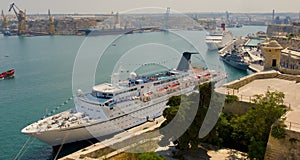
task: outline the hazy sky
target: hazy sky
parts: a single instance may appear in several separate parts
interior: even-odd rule
[[[3,9],[6,14],[10,3],[14,2],[18,7],[22,9],[26,9],[27,13],[31,14],[38,13],[47,13],[47,9],[51,9],[52,13],[109,13],[112,11],[120,13],[138,9],[141,11],[143,10],[149,13],[149,9],[141,9],[147,7],[158,7],[163,8],[170,7],[171,11],[184,12],[223,12],[227,11],[232,12],[270,12],[274,9],[278,12],[300,12],[300,0],[0,0],[0,9]]]

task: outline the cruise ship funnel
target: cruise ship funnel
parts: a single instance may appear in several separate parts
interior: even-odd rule
[[[177,70],[182,71],[188,71],[189,69],[190,61],[192,53],[193,54],[200,54],[197,52],[184,52],[179,63],[177,67]]]

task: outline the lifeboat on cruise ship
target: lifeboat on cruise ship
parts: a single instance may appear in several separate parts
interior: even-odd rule
[[[179,86],[181,84],[179,83],[174,83],[176,84],[172,84],[170,87],[170,88],[174,88]]]
[[[16,70],[12,69],[11,70],[4,72],[0,74],[0,79],[13,78],[14,76],[15,71]]]

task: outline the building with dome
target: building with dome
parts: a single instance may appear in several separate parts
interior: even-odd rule
[[[262,51],[263,54],[265,58],[264,66],[264,70],[273,69],[279,69],[280,67],[281,51],[283,48],[277,41],[273,40],[269,42],[263,44]]]

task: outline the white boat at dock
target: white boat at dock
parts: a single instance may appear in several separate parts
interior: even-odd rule
[[[222,25],[222,29],[217,30],[213,30],[209,32],[205,39],[205,41],[208,47],[208,50],[215,50],[220,49],[226,46],[226,44],[227,44],[233,41],[233,36],[231,32],[232,31],[229,31],[225,30],[225,25],[226,24]]]

